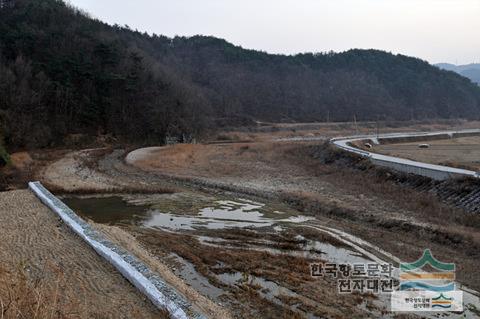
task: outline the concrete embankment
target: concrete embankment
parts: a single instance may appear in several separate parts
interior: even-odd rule
[[[337,147],[344,150],[368,158],[374,164],[380,166],[389,168],[403,173],[414,174],[427,177],[432,179],[441,181],[453,178],[472,177],[480,178],[479,172],[445,166],[432,164],[416,161],[380,154],[360,149],[353,144],[363,141],[369,141],[373,144],[413,141],[429,140],[433,139],[452,138],[476,135],[480,135],[480,130],[466,130],[464,131],[450,131],[417,133],[402,133],[377,135],[373,135],[346,137],[332,139],[331,143]]]
[[[44,204],[57,214],[70,229],[74,232],[127,279],[156,306],[162,310],[167,310],[171,318],[181,319],[192,318],[205,318],[202,314],[195,309],[192,304],[154,273],[140,261],[127,251],[105,239],[100,233],[96,231],[87,223],[79,217],[61,201],[52,194],[39,183],[29,183],[30,188]]]

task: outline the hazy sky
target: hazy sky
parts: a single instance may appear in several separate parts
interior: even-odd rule
[[[188,36],[199,34],[216,36],[247,48],[258,49],[273,53],[284,53],[289,54],[301,52],[342,51],[352,48],[375,48],[419,57],[434,63],[440,62],[463,63],[480,62],[480,0],[168,0],[69,0],[72,4],[89,12],[95,17],[110,23],[127,24],[133,29],[171,36],[179,35]]]

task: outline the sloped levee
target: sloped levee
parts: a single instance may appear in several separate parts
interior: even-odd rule
[[[112,265],[156,306],[160,309],[167,310],[172,318],[179,319],[193,318],[194,319],[202,319],[206,317],[202,314],[194,309],[193,305],[157,275],[153,273],[150,269],[127,251],[115,245],[104,238],[100,233],[96,231],[87,223],[75,214],[72,210],[56,197],[52,194],[39,182],[31,182],[29,185],[30,190],[48,207],[56,213],[65,223],[70,228],[102,257]]]
[[[351,144],[364,140],[370,140],[376,144],[387,141],[390,143],[396,140],[404,140],[412,139],[417,141],[424,138],[429,139],[445,136],[451,137],[457,137],[473,135],[480,135],[480,130],[466,130],[464,131],[449,131],[437,132],[415,133],[405,133],[387,134],[376,136],[371,135],[346,137],[332,139],[331,143],[337,147],[344,150],[361,156],[369,159],[373,164],[389,168],[403,173],[414,174],[427,177],[439,181],[447,180],[452,178],[471,177],[480,178],[480,174],[478,172],[446,166],[431,164],[384,155],[362,150]]]

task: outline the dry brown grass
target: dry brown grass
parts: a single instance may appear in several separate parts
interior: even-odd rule
[[[476,170],[480,169],[480,164],[479,160],[480,154],[480,136],[472,136],[453,138],[453,139],[445,135],[444,139],[439,139],[428,141],[430,147],[425,149],[418,148],[418,144],[428,140],[425,137],[419,138],[416,141],[409,138],[402,142],[396,141],[392,141],[396,144],[384,144],[375,146],[374,151],[381,153],[409,159],[413,160],[471,170]]]
[[[214,247],[201,245],[195,238],[184,234],[152,233],[147,230],[139,232],[137,239],[147,247],[160,249],[168,251],[174,251],[180,256],[192,262],[200,273],[208,278],[214,279],[209,272],[209,267],[214,267],[219,261],[231,266],[222,270],[229,272],[237,271],[242,273],[246,273],[276,281],[285,281],[294,286],[310,280],[309,260],[302,258],[286,255],[279,257],[266,252],[243,250],[224,251]],[[288,269],[288,274],[283,270]]]
[[[126,249],[149,267],[156,273],[160,275],[169,285],[173,287],[182,294],[204,313],[208,318],[215,319],[228,319],[232,318],[231,314],[224,308],[219,306],[211,301],[211,300],[200,294],[178,277],[164,264],[154,255],[150,253],[140,245],[138,241],[129,233],[124,230],[117,227],[103,225],[97,224],[93,224],[94,227],[99,228],[101,232],[105,234],[111,241]]]
[[[366,193],[380,194],[386,199],[390,200],[392,204],[395,204],[397,209],[403,209],[402,213],[414,215],[416,219],[433,224],[451,227],[456,224],[479,229],[480,223],[480,217],[443,203],[433,194],[426,192],[421,193],[402,185],[407,182],[427,182],[428,178],[400,173],[372,165],[369,162],[345,152],[339,151],[328,146],[315,146],[296,151],[297,154],[308,153],[314,154],[322,162],[313,162],[304,156],[304,162],[312,172],[329,170],[336,172],[326,177],[340,187],[344,187],[359,194]],[[463,186],[470,192],[472,187],[478,187],[470,183],[452,180],[452,188],[458,187],[457,194],[461,193]],[[313,192],[298,192],[290,194],[294,198],[305,198],[307,202],[315,199],[317,194]],[[325,163],[334,165],[321,165]]]
[[[144,159],[136,161],[135,165],[143,169],[178,174],[184,176],[224,176],[238,173],[235,166],[230,163],[229,159],[243,157],[253,154],[254,150],[251,149],[248,144],[236,144],[222,145],[218,144],[206,145],[182,144],[165,147],[153,152],[151,155]]]
[[[347,155],[310,143],[254,143],[245,145],[209,146],[195,145],[197,158],[195,165],[179,167],[167,166],[163,154],[157,154],[151,159],[161,167],[160,171],[176,174],[182,172],[190,176],[222,180],[226,177],[243,182],[255,181],[258,185],[258,194],[262,195],[261,190],[264,181],[260,177],[264,177],[269,187],[268,178],[275,181],[280,199],[306,214],[314,215],[318,218],[328,218],[340,223],[353,223],[367,227],[415,238],[421,238],[427,242],[437,242],[456,250],[471,254],[466,251],[480,246],[480,237],[477,233],[480,218],[442,203],[432,194],[420,193],[397,182],[403,178],[388,171],[376,168],[359,158]],[[164,152],[182,156],[182,150],[191,150],[190,146],[179,146],[174,153],[168,149]],[[395,238],[401,235],[393,237],[391,241],[395,245]]]
[[[11,160],[11,164],[14,168],[23,170],[27,168],[33,164],[33,160],[28,152],[19,152],[17,153],[11,154],[10,158]]]
[[[195,162],[200,156],[205,157],[208,153],[208,147],[202,145],[190,144],[176,144],[178,145],[170,146],[166,147],[154,152],[156,158],[157,154],[162,160],[158,162],[156,161],[151,161],[145,162],[146,165],[150,164],[156,167],[163,167],[163,165],[174,167],[181,167]]]
[[[149,250],[156,255],[167,255],[172,252],[177,254],[193,264],[197,272],[209,279],[210,283],[222,288],[229,292],[236,302],[241,305],[241,309],[235,308],[235,312],[239,317],[252,318],[254,313],[263,318],[301,318],[302,316],[286,307],[277,304],[263,297],[260,293],[262,288],[248,280],[252,276],[259,277],[274,282],[299,294],[300,309],[313,313],[319,317],[340,318],[342,313],[348,312],[360,317],[361,310],[349,306],[344,298],[331,293],[334,284],[323,279],[313,280],[310,274],[310,264],[313,260],[284,254],[278,255],[260,251],[236,249],[206,246],[199,243],[194,237],[187,235],[145,230],[135,230],[136,238]],[[234,286],[227,286],[218,280],[215,275],[224,273],[242,273],[247,279],[241,282],[237,282]],[[236,232],[236,236],[245,236],[240,230],[231,230]],[[335,308],[339,303],[347,306],[343,309]],[[344,300],[339,302],[338,298]]]
[[[73,288],[67,277],[60,267],[51,262],[46,262],[40,273],[31,274],[33,273],[25,264],[6,267],[5,264],[0,267],[0,319],[41,319],[92,318],[91,312],[87,304],[86,295],[79,294]],[[163,309],[158,309],[158,318],[166,319],[171,318],[167,310]],[[100,314],[95,314],[96,318],[105,318]],[[136,313],[135,317],[143,317],[140,313]]]
[[[243,143],[247,142],[251,142],[251,140],[255,136],[250,134],[246,134],[227,132],[226,132],[218,134],[211,142],[208,142],[212,144],[219,143],[239,143],[243,142]]]
[[[186,177],[205,177],[212,178],[235,177],[258,176],[259,169],[266,173],[274,170],[275,163],[284,159],[283,157],[292,146],[288,144],[267,142],[265,143],[212,144],[210,145],[202,145],[182,144],[161,148],[151,153],[144,158],[135,161],[134,166],[138,167],[144,170]],[[252,164],[256,166],[252,171]]]
[[[0,319],[17,318],[35,319],[80,318],[85,317],[80,295],[77,299],[69,299],[65,298],[66,294],[64,290],[67,289],[66,279],[62,270],[51,263],[48,263],[43,267],[48,268],[48,272],[54,274],[54,278],[45,278],[46,271],[40,274],[33,280],[27,268],[20,265],[11,269],[0,268]]]
[[[60,150],[45,150],[43,151],[20,152],[13,154],[12,164],[2,168],[0,168],[0,190],[10,190],[26,188],[28,182],[36,179],[35,176],[37,172],[54,160],[63,156],[68,151]]]
[[[42,184],[51,192],[55,194],[72,195],[84,195],[107,194],[172,194],[178,191],[174,188],[154,186],[144,186],[135,184],[127,186],[99,187],[92,186],[88,187],[77,187],[73,189],[64,187],[44,181]]]
[[[5,191],[12,190],[18,188],[24,187],[28,182],[30,175],[25,173],[21,171],[10,167],[0,168],[0,191]]]
[[[355,135],[358,134],[376,134],[377,127],[377,123],[373,122],[358,122],[356,126],[353,122],[333,123],[263,123],[256,127],[249,127],[233,130],[219,134],[228,137],[234,137],[240,140],[267,141],[273,139],[312,135],[329,137]],[[388,121],[379,123],[380,133],[399,132],[424,131],[434,131],[450,129],[454,130],[461,128],[465,129],[472,128],[478,128],[479,121],[449,120],[439,120],[431,121],[427,120],[425,121],[395,122]]]

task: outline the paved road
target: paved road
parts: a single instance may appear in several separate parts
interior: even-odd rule
[[[392,163],[391,168],[397,169],[409,173],[414,173],[425,176],[431,177],[435,179],[446,179],[443,177],[453,176],[480,177],[479,173],[469,170],[461,169],[445,166],[426,163],[385,155],[362,150],[359,149],[350,145],[352,142],[369,139],[378,144],[378,138],[394,138],[417,137],[426,137],[438,135],[452,135],[456,133],[480,133],[480,130],[466,130],[464,131],[448,131],[417,133],[403,133],[383,134],[378,136],[374,135],[370,135],[347,137],[337,138],[332,140],[332,143],[339,148],[366,157],[375,162],[375,161],[385,163],[383,166],[388,166],[388,163]]]

